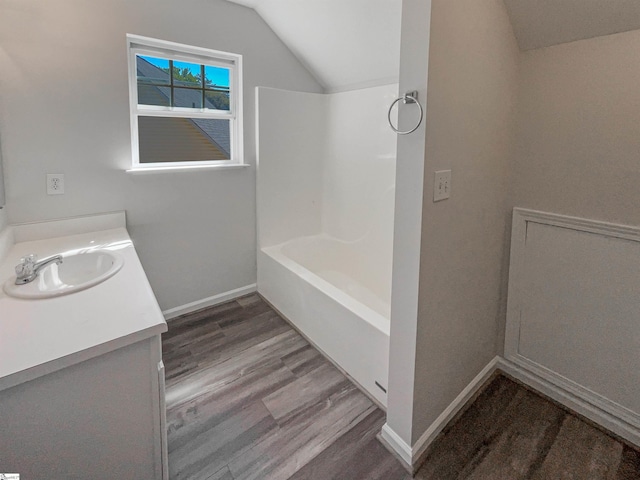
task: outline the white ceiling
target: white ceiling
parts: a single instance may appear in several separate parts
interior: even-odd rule
[[[228,0],[235,3],[254,8],[257,12],[328,92],[345,90],[372,85],[398,82],[400,39],[400,29],[402,0]]]
[[[398,81],[402,0],[228,0],[255,10],[314,76],[327,92],[332,92]],[[640,29],[640,0],[504,0],[520,49],[527,50],[631,30]]]
[[[632,30],[640,29],[640,0],[504,0],[521,50],[529,50],[577,40],[612,34]]]

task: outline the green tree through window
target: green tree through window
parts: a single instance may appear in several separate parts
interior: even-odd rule
[[[139,59],[145,63],[138,62],[138,70],[137,75],[139,87],[146,86],[147,99],[154,97],[150,89],[155,89],[157,103],[169,106],[187,106],[228,111],[230,107],[229,88],[229,70],[225,68],[184,62],[176,62],[172,60],[140,55]],[[174,89],[181,91],[180,98],[174,96]],[[192,92],[191,96],[186,96],[188,91]],[[162,95],[166,100],[162,100]]]

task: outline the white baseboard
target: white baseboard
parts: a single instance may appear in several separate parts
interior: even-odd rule
[[[382,428],[380,436],[386,447],[391,449],[407,466],[412,467],[413,463],[411,446],[404,441],[386,422]]]
[[[427,429],[416,442],[412,449],[413,463],[419,462],[422,456],[430,445],[441,432],[444,428],[455,416],[478,392],[496,370],[501,357],[496,356],[485,366],[442,413],[437,418]]]
[[[199,310],[208,307],[220,304],[257,291],[257,286],[255,283],[249,285],[225,292],[177,307],[166,310],[162,312],[166,320],[170,320],[179,316]]]
[[[497,369],[501,358],[497,356],[490,361],[436,419],[419,438],[413,446],[409,446],[388,424],[384,425],[381,432],[381,436],[387,446],[394,450],[394,453],[415,470],[419,465],[426,450],[446,426],[467,403],[477,394],[480,389]]]
[[[610,401],[606,402],[598,395],[582,387],[578,388],[569,381],[553,372],[543,370],[516,359],[499,358],[498,369],[520,381],[526,385],[608,430],[635,445],[640,446],[640,422],[636,421],[637,415],[632,414],[624,408]]]
[[[531,388],[590,420],[632,444],[640,446],[640,427],[623,407],[618,408],[612,403],[603,404],[601,398],[594,394],[592,398],[587,389],[577,389],[568,384],[563,384],[552,372],[548,374],[523,362],[496,356],[467,386],[438,417],[411,447],[387,424],[383,426],[380,436],[383,443],[388,448],[413,471],[417,469],[427,449],[444,428],[481,388],[496,370],[504,372]]]

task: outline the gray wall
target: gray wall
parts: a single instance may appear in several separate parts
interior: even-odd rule
[[[433,0],[428,72],[424,185],[416,345],[412,351],[410,312],[392,319],[388,424],[408,443],[412,445],[494,355],[502,352],[508,269],[511,208],[523,207],[632,225],[640,225],[638,152],[640,148],[640,89],[636,88],[639,71],[640,30],[519,53],[501,0],[459,1]],[[452,199],[433,204],[433,171],[452,168]],[[424,42],[408,46],[413,56],[424,55]],[[398,173],[414,160],[415,150],[410,158],[398,157]],[[411,301],[393,306],[396,312],[410,309]],[[396,261],[406,256],[399,247],[394,250]],[[397,222],[407,211],[396,217],[396,240],[401,236]],[[399,140],[399,152],[408,144]],[[415,373],[410,357],[415,354]]]
[[[416,356],[412,443],[418,439],[438,416],[485,366],[495,356],[502,294],[501,265],[507,247],[504,234],[509,214],[507,195],[517,97],[519,50],[502,0],[433,0],[429,60],[424,186]],[[436,203],[432,202],[434,170],[452,169],[452,191],[450,199]]]
[[[515,206],[640,226],[640,170],[638,163],[640,148],[640,89],[637,84],[640,77],[640,30],[608,36],[575,42],[523,53],[520,74],[521,91],[518,120],[517,150],[514,156],[511,204]]]
[[[5,197],[5,187],[3,171],[2,149],[1,142],[0,143],[0,207],[2,207],[6,204]]]
[[[519,91],[516,141],[512,160],[509,205],[567,215],[640,226],[640,201],[638,155],[640,148],[640,90],[637,86],[640,75],[640,64],[637,53],[640,48],[640,31],[631,31],[524,52],[520,54]],[[502,352],[504,340],[504,316],[498,330],[498,352]],[[507,283],[508,256],[503,264]],[[502,306],[506,310],[506,297]]]
[[[130,232],[161,307],[165,310],[255,282],[255,169],[134,175],[125,173],[131,157],[127,76],[126,32],[221,50],[244,54],[245,160],[255,166],[254,87],[258,85],[317,92],[322,89],[253,10],[219,0],[110,0],[102,3],[91,0],[60,0],[52,3],[38,0],[4,0],[0,6],[0,93],[3,107],[0,117],[10,222],[23,222],[126,209]],[[45,173],[65,173],[65,196],[46,196]]]
[[[0,207],[4,207],[0,209],[0,233],[8,223],[8,218],[7,209],[5,203],[5,184],[3,172],[2,145],[0,141]],[[1,110],[1,104],[0,106],[0,112]]]

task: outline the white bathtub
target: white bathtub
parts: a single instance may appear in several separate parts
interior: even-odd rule
[[[294,239],[282,244],[264,248],[258,252],[258,291],[321,350],[343,369],[354,380],[381,404],[386,407],[387,397],[386,393],[388,370],[390,275],[377,264],[372,264],[353,243],[343,242],[324,234]]]

